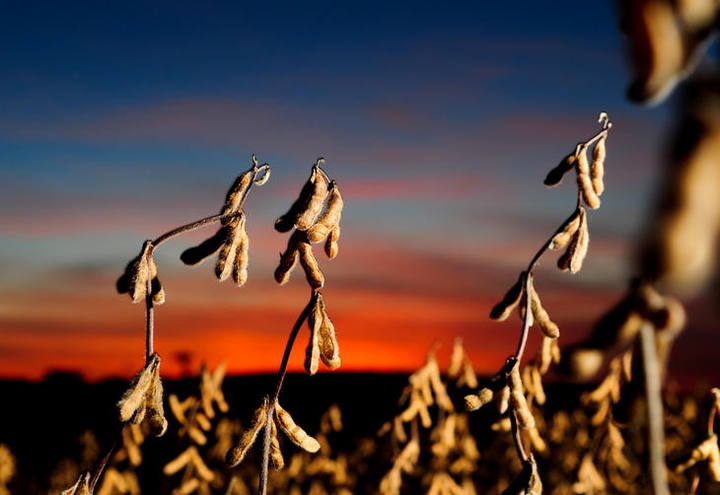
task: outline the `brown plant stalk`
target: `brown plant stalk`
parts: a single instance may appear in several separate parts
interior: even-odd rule
[[[589,236],[587,224],[587,214],[583,204],[593,210],[600,206],[600,196],[604,190],[603,178],[604,174],[605,143],[612,124],[604,111],[598,117],[601,128],[594,136],[576,146],[574,152],[565,157],[546,177],[545,184],[551,186],[560,183],[564,175],[574,169],[576,173],[578,191],[575,210],[535,253],[517,281],[490,313],[491,318],[502,321],[518,306],[522,324],[516,349],[493,379],[494,389],[483,388],[477,395],[466,396],[466,406],[473,411],[488,402],[496,395],[509,395],[509,416],[514,446],[523,465],[523,471],[512,486],[524,487],[523,493],[539,494],[543,488],[537,472],[537,466],[524,437],[524,431],[536,450],[546,448],[538,433],[535,420],[527,402],[519,369],[525,352],[530,329],[535,322],[555,347],[560,332],[543,307],[533,284],[533,272],[542,257],[549,249],[567,248],[558,261],[558,268],[575,273],[580,270],[588,248]],[[552,359],[552,346],[543,345],[541,369],[547,370],[548,364]],[[587,153],[593,145],[591,166]]]
[[[232,218],[244,215],[243,208],[251,189],[255,185],[262,185],[269,178],[270,166],[266,163],[259,165],[255,155],[252,155],[252,166],[245,172],[251,179],[236,202],[231,211],[224,211],[219,214],[206,217],[175,228],[162,234],[153,240],[145,241],[141,257],[145,257],[144,263],[154,265],[153,255],[155,250],[165,242],[182,234],[191,232],[208,225],[218,222],[224,222]],[[145,355],[146,367],[155,355],[154,338],[155,332],[154,317],[155,297],[156,292],[153,284],[158,278],[147,275],[145,287]],[[89,479],[88,486],[92,494],[110,459],[120,442],[122,431],[128,421],[121,421],[119,427],[120,431],[107,453],[98,462]]]

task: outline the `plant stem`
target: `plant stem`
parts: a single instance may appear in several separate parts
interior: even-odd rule
[[[261,467],[261,471],[259,479],[259,495],[267,495],[267,490],[269,467],[269,462],[271,446],[272,426],[274,411],[274,406],[275,402],[273,401],[268,405],[266,420],[264,428],[263,447],[263,457]]]
[[[154,304],[152,292],[152,277],[148,277],[146,285],[146,295],[145,299],[146,307],[146,362],[149,362],[154,352]]]
[[[286,375],[290,355],[297,336],[303,324],[308,317],[313,306],[317,298],[318,293],[317,290],[313,290],[309,301],[297,319],[291,331],[287,341],[279,370],[277,374],[277,380],[274,394],[273,395],[272,402],[277,401]]]
[[[643,361],[643,368],[645,381],[648,419],[648,445],[650,470],[654,495],[669,495],[669,491],[664,451],[665,440],[664,435],[663,412],[660,377],[660,367],[658,362],[654,328],[650,323],[645,322],[641,327],[640,336]]]
[[[287,371],[290,356],[298,334],[314,305],[319,293],[316,289],[313,289],[309,300],[305,307],[298,317],[289,335],[284,351],[280,367],[277,374],[275,390],[269,404],[264,432],[263,453],[258,491],[260,495],[267,495],[268,472],[271,446],[271,433],[274,409],[275,404],[278,400]]]

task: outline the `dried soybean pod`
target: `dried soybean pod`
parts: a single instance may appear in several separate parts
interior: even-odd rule
[[[259,432],[263,427],[267,421],[268,409],[268,402],[266,398],[260,407],[256,411],[252,422],[250,428],[243,433],[238,444],[229,451],[226,456],[226,462],[231,468],[241,463],[250,448],[255,441]]]
[[[318,242],[326,238],[331,231],[339,224],[341,217],[344,203],[338,185],[333,181],[330,185],[330,195],[326,209],[320,216],[315,224],[310,227],[307,231],[307,237],[310,242]]]
[[[244,231],[244,224],[245,220],[244,215],[232,218],[229,222],[227,234],[224,243],[219,251],[215,269],[215,274],[219,281],[224,281],[229,277],[233,269],[233,263],[235,258],[237,247],[240,241],[241,232]]]
[[[236,178],[233,184],[227,193],[225,201],[220,214],[223,215],[222,224],[224,225],[228,225],[232,219],[231,214],[235,212],[238,208],[255,175],[255,171],[251,168]]]
[[[558,267],[562,270],[566,271],[568,270],[572,273],[577,273],[581,268],[588,249],[589,241],[589,234],[587,226],[587,217],[583,208],[580,212],[580,225],[577,231],[574,235],[564,254],[558,259]]]
[[[305,272],[307,280],[310,286],[315,289],[323,288],[324,282],[324,276],[320,269],[309,242],[303,240],[298,243],[299,258]]]
[[[138,373],[134,377],[130,387],[124,394],[118,404],[121,422],[126,422],[130,420],[136,412],[146,400],[147,393],[152,383],[153,376],[160,363],[159,355],[156,352],[147,362],[142,370]]]
[[[224,243],[229,229],[226,227],[221,227],[215,234],[198,245],[187,249],[180,254],[180,258],[183,263],[187,265],[195,265],[202,262],[207,258],[217,253]]]
[[[326,240],[324,247],[325,252],[328,258],[333,259],[337,256],[339,249],[338,242],[340,235],[340,225],[338,224],[331,230]]]
[[[82,473],[74,485],[67,489],[62,491],[60,495],[91,495],[89,486],[90,478],[90,473]]]
[[[318,296],[315,301],[313,308],[308,318],[308,326],[310,331],[310,335],[306,351],[306,356],[304,364],[306,372],[311,375],[313,375],[318,371],[320,356],[320,346],[319,342],[320,336],[320,329],[323,317]]]
[[[317,440],[309,435],[300,427],[296,424],[290,414],[280,406],[279,402],[276,401],[274,409],[275,413],[275,417],[278,425],[293,443],[310,453],[314,453],[318,451],[320,446]]]
[[[157,266],[152,256],[150,256],[148,260],[148,264],[150,272],[151,284],[151,294],[154,304],[159,305],[163,304],[165,301],[165,292],[163,287],[158,277],[158,273]]]
[[[717,444],[718,440],[716,434],[712,434],[696,447],[692,451],[686,461],[679,464],[674,468],[676,472],[680,473],[691,467],[697,463],[708,459],[713,451],[718,448]]]
[[[319,328],[319,340],[320,356],[324,364],[329,368],[334,370],[341,366],[341,361],[339,351],[339,346],[337,340],[334,326],[326,310],[322,296],[319,296],[319,300],[321,312],[321,324]]]
[[[514,309],[518,304],[524,291],[526,272],[522,271],[514,285],[509,289],[500,302],[493,307],[490,313],[490,318],[498,321],[502,321],[506,320]]]
[[[313,222],[322,208],[323,203],[327,192],[327,181],[316,163],[313,167],[309,178],[304,185],[297,199],[291,206],[288,212],[276,219],[275,224],[275,229],[279,232],[288,232],[298,224],[298,230],[306,230],[311,224],[304,228],[300,228],[298,223],[301,217],[304,217],[302,221],[307,221],[314,211],[315,215],[311,217]]]
[[[554,360],[554,346],[557,346],[557,342],[556,339],[544,336],[542,341],[540,355],[539,365],[539,370],[541,374],[545,374],[549,369]]]
[[[297,263],[299,256],[299,244],[303,235],[296,231],[289,239],[287,247],[284,253],[281,254],[279,264],[274,273],[275,280],[281,285],[285,284],[289,280],[290,274]]]
[[[150,274],[150,268],[148,260],[148,253],[152,243],[148,239],[143,245],[140,255],[130,261],[126,267],[125,271],[118,279],[116,283],[117,292],[121,294],[128,293],[133,302],[137,303],[143,300],[147,292],[147,281]]]
[[[315,175],[315,169],[313,168],[311,175],[307,182],[304,185],[298,197],[291,206],[288,212],[276,219],[274,227],[277,231],[282,233],[287,232],[293,229],[299,212],[304,206],[308,198],[312,196],[314,189],[314,183],[313,179]]]
[[[577,159],[575,154],[569,154],[555,167],[549,171],[543,183],[547,186],[554,186],[560,184],[565,174],[574,168]]]
[[[522,429],[531,429],[535,428],[535,420],[530,410],[523,392],[523,385],[519,370],[519,363],[512,368],[509,376],[510,386],[510,401],[517,416],[518,426]]]
[[[509,386],[505,385],[501,389],[495,396],[499,414],[504,414],[508,409],[510,400],[511,392]]]
[[[249,251],[249,238],[245,228],[245,222],[243,221],[239,227],[239,241],[236,248],[235,258],[233,264],[233,279],[237,286],[243,286],[247,280],[248,275]]]
[[[295,222],[297,229],[303,231],[307,230],[314,224],[317,217],[320,213],[328,193],[328,183],[324,174],[318,166],[314,167],[314,176],[312,193],[303,206],[299,209],[297,218]]]
[[[492,401],[494,395],[493,391],[489,388],[483,388],[476,394],[472,394],[464,396],[466,410],[470,411],[474,411],[480,408],[491,401]]]
[[[598,209],[601,203],[599,198],[594,189],[590,176],[590,169],[587,154],[587,148],[583,145],[578,153],[577,164],[577,184],[582,196],[583,200],[588,207],[592,209]]]
[[[531,282],[530,288],[531,294],[531,308],[533,313],[534,319],[538,324],[543,332],[547,337],[554,338],[559,337],[559,328],[550,318],[547,312],[542,305],[540,298]]]
[[[168,424],[164,414],[163,397],[163,387],[158,366],[153,374],[152,383],[147,393],[147,404],[149,424],[151,433],[156,437],[160,437],[166,432]]]
[[[592,184],[595,192],[599,197],[604,191],[604,164],[606,156],[606,139],[607,135],[603,135],[596,143],[593,150],[593,158],[591,170],[591,176]]]
[[[583,212],[580,226],[577,233],[578,238],[576,248],[573,253],[570,262],[570,270],[573,274],[579,272],[586,257],[589,245],[589,232],[587,224],[587,216]]]
[[[549,248],[554,250],[566,247],[579,227],[581,219],[581,215],[580,210],[584,208],[581,205],[573,214],[568,221],[561,226],[553,237],[550,243]]]
[[[280,447],[276,423],[273,421],[271,425],[270,463],[272,468],[276,470],[281,470],[284,466],[284,459]]]

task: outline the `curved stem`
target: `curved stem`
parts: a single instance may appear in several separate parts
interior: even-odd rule
[[[122,431],[126,423],[121,423],[120,427],[120,431],[118,435],[116,435],[114,440],[110,448],[104,457],[100,460],[93,473],[89,481],[90,493],[94,493],[94,490],[106,467],[117,446],[122,435]]]
[[[305,321],[308,317],[313,307],[318,295],[318,291],[313,289],[310,299],[303,310],[298,317],[289,335],[284,351],[280,367],[277,374],[275,390],[271,400],[269,402],[266,421],[264,428],[263,455],[259,479],[258,492],[261,495],[266,495],[267,491],[269,464],[271,449],[271,433],[275,403],[278,401],[280,392],[286,375],[290,356],[297,337]]]
[[[518,366],[524,353],[531,324],[530,320],[532,315],[531,300],[531,292],[532,276],[530,271],[527,271],[525,277],[525,316],[523,321],[523,325],[517,349],[514,356],[517,360]]]
[[[180,226],[161,235],[152,241],[152,245],[149,254],[151,255],[155,248],[166,241],[181,234],[191,231],[204,226],[208,224],[216,222],[222,219],[225,216],[221,214],[217,214]]]
[[[316,300],[318,294],[317,290],[313,290],[309,301],[297,319],[291,331],[286,344],[280,367],[278,372],[276,385],[272,400],[273,403],[278,400],[279,396],[286,375],[290,355],[298,334],[303,324],[308,317]]]

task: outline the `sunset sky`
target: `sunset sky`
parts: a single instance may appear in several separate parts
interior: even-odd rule
[[[212,262],[188,269],[177,260],[180,251],[214,232],[212,227],[162,246],[157,258],[168,301],[157,310],[157,350],[164,358],[164,373],[178,374],[177,352],[189,351],[196,362],[226,360],[232,373],[276,370],[288,330],[307,299],[307,286],[299,270],[287,286],[277,287],[271,274],[288,237],[273,230],[273,220],[293,202],[316,157],[323,155],[346,200],[338,259],[319,258],[327,280],[324,295],[340,339],[344,370],[408,370],[418,366],[434,341],[443,342],[446,354],[455,336],[462,337],[479,372],[496,370],[513,348],[519,327],[515,319],[498,325],[486,315],[539,246],[574,207],[573,181],[549,190],[541,184],[546,172],[597,128],[596,114],[605,109],[616,123],[608,142],[607,187],[602,208],[590,214],[592,244],[585,270],[575,276],[557,272],[551,253],[536,274],[538,287],[551,314],[560,324],[564,344],[580,339],[625,287],[631,255],[660,174],[662,149],[673,103],[648,110],[624,101],[628,75],[611,2],[539,2],[476,2],[437,9],[439,4],[314,2],[235,3],[174,1],[145,4],[80,2],[34,7],[23,2],[3,7],[0,29],[0,376],[39,378],[52,369],[78,370],[91,379],[130,375],[143,363],[144,308],[115,293],[114,281],[145,239],[218,211],[230,183],[248,166],[251,152],[272,165],[271,181],[252,192],[247,205],[251,264],[249,282],[242,288],[214,280]],[[713,304],[702,298],[691,302],[690,327],[682,337],[673,364],[679,375],[719,379],[714,332],[719,320]],[[304,333],[292,361],[299,368],[306,338]]]

